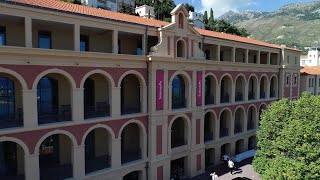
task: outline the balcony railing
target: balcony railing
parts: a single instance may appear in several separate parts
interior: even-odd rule
[[[103,156],[95,157],[90,159],[86,159],[85,164],[85,172],[88,173],[96,171],[103,169],[108,168],[111,166],[111,159],[109,155],[105,155]]]
[[[95,106],[86,106],[85,109],[84,118],[87,119],[93,118],[104,117],[110,116],[110,107],[108,103],[106,102],[97,102]]]
[[[254,100],[255,98],[255,93],[253,92],[249,92],[248,95],[248,100]]]
[[[173,137],[175,138],[173,140],[172,138],[171,147],[172,148],[174,148],[182,146],[187,144],[187,143],[184,138]]]
[[[130,114],[140,113],[141,111],[140,104],[135,105],[137,106],[125,107],[124,106],[121,110],[121,114],[123,115]]]
[[[260,99],[262,99],[266,98],[265,92],[260,92]]]
[[[242,132],[242,126],[240,125],[236,125],[234,130],[234,134],[236,134]]]
[[[213,139],[213,132],[205,132],[204,137],[204,141],[207,142],[208,141],[212,141]]]
[[[0,129],[10,128],[17,127],[22,127],[23,125],[23,113],[21,108],[19,108],[17,113],[11,115],[5,116],[0,116]]]
[[[53,123],[58,122],[71,121],[72,117],[71,105],[61,105],[61,107],[59,108],[52,108],[50,112],[40,112],[38,115],[38,123],[40,124]]]
[[[185,99],[182,99],[178,100],[173,100],[172,103],[172,109],[177,109],[186,108],[186,100]]]
[[[139,147],[139,149],[123,150],[122,149],[121,158],[121,163],[124,164],[122,163],[127,163],[133,161],[141,159],[141,150]]]
[[[273,98],[275,97],[275,91],[270,91],[270,97]]]
[[[43,167],[45,166],[40,166],[40,179],[67,179],[72,177],[72,164],[65,164],[63,165],[57,164],[50,166]]]
[[[220,128],[220,138],[228,136],[228,128]]]
[[[237,92],[235,97],[235,101],[243,101],[243,94],[241,92]]]
[[[219,102],[224,103],[228,103],[230,98],[229,99],[229,95],[230,94],[226,93],[222,95],[220,100],[222,100]]]
[[[209,105],[214,104],[214,96],[206,96],[205,99],[205,105]]]
[[[247,124],[247,130],[250,130],[254,129],[254,124],[251,120],[251,123],[250,120]]]

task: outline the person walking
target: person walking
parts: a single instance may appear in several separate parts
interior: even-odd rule
[[[229,159],[228,162],[228,166],[230,170],[230,172],[233,176],[233,172],[235,168],[234,163],[233,161]]]
[[[212,179],[213,180],[218,180],[218,176],[219,175],[215,174],[215,172],[211,173],[210,175]]]
[[[226,166],[229,159],[230,159],[228,155],[224,154],[226,155],[223,155],[222,159],[223,158],[224,165],[225,164]]]

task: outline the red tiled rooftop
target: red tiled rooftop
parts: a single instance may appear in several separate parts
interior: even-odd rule
[[[305,66],[307,67],[302,67],[304,68],[300,70],[300,73],[303,73],[313,75],[320,75],[320,66]]]
[[[125,22],[132,23],[149,26],[156,27],[166,26],[171,23],[152,19],[149,19],[125,14],[111,11],[97,8],[69,3],[57,0],[8,0],[9,2],[14,3],[18,3],[28,5],[35,6],[57,10],[90,16]],[[201,35],[229,40],[246,43],[269,47],[276,48],[283,48],[280,46],[244,37],[217,32],[206,30],[195,28]],[[290,48],[285,47],[285,49],[288,49],[296,51],[300,51],[301,50]]]

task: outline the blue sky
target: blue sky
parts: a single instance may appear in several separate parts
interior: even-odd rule
[[[215,13],[215,16],[218,16],[230,10],[237,11],[245,10],[266,11],[268,12],[276,10],[284,5],[291,3],[303,2],[307,2],[316,1],[314,0],[174,0],[176,4],[183,3],[188,3],[193,5],[196,9],[196,11],[201,11],[208,10],[212,7]]]

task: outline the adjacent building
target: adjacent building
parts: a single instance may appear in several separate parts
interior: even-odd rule
[[[100,9],[52,0],[7,0],[0,3],[0,179],[10,178],[31,180],[48,179],[63,179],[146,180],[167,180],[179,166],[183,177],[192,177],[203,173],[206,167],[219,164],[223,154],[234,155],[256,147],[256,132],[259,128],[259,118],[262,111],[267,109],[270,103],[284,97],[294,99],[299,98],[300,70],[299,59],[301,51],[246,38],[195,28],[188,23],[189,14],[183,5],[178,5],[171,13],[173,18],[171,23],[128,15]]]
[[[308,52],[308,55],[301,55],[300,60],[301,67],[302,66],[320,66],[320,50],[319,50],[320,48],[310,48]]]
[[[118,11],[121,4],[125,4],[126,6],[131,7],[134,9],[135,1],[133,0],[82,0],[82,4],[87,6],[99,8],[114,11]]]
[[[320,95],[320,66],[312,66],[310,67],[303,67],[300,72],[301,81],[300,82],[300,93],[307,92],[308,92],[313,95]]]
[[[204,29],[205,29],[203,19],[203,15],[204,14],[200,13],[189,11],[189,20],[190,20],[192,25],[197,28]]]
[[[155,19],[155,14],[154,7],[146,5],[143,5],[135,8],[135,12],[137,15],[138,13],[140,17],[151,19]]]

